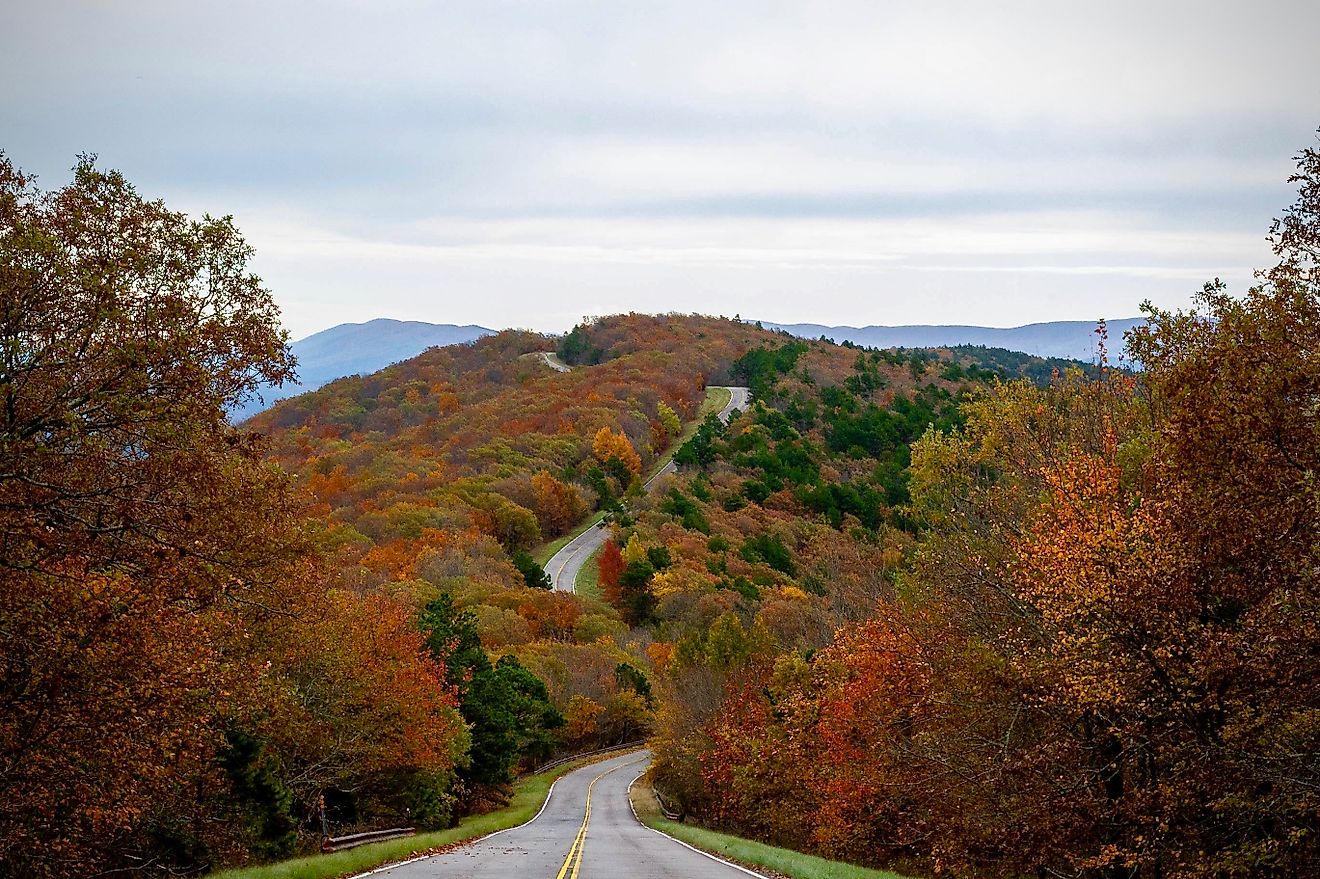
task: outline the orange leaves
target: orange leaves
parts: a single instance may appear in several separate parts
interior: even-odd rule
[[[1022,596],[1040,608],[1047,623],[1060,623],[1064,617],[1086,613],[1088,607],[1103,606],[1112,600],[1115,587],[1119,587],[1124,573],[1115,568],[1122,563],[1129,522],[1126,515],[1125,500],[1119,492],[1119,467],[1096,456],[1076,455],[1046,469],[1042,475],[1049,494],[1042,508],[1035,513],[1031,528],[1021,546],[1018,576]]]
[[[586,507],[576,487],[568,485],[555,478],[546,470],[542,470],[531,477],[531,483],[535,498],[535,511],[540,522],[543,535],[550,536],[561,534],[582,519],[586,512]]]
[[[1171,647],[1181,651],[1191,630],[1179,617],[1196,614],[1194,575],[1166,501],[1133,497],[1122,488],[1122,467],[1097,456],[1076,454],[1050,467],[1044,475],[1050,492],[1032,518],[1018,546],[1014,577],[1018,594],[1037,614],[1033,625],[1023,630],[1024,661],[1030,663],[1028,674],[1037,677],[1056,704],[1075,714],[1091,711],[1114,712],[1135,710],[1159,683],[1151,677],[1152,665]]]
[[[608,603],[615,604],[620,600],[621,590],[620,578],[627,566],[620,549],[613,539],[606,541],[597,560],[603,596]]]
[[[710,813],[719,821],[732,824],[759,837],[804,849],[821,805],[819,791],[814,782],[823,756],[804,721],[783,704],[768,699],[764,678],[757,675],[733,685],[713,721],[705,729],[712,746],[701,755],[702,778],[710,795]]]
[[[564,736],[566,742],[579,749],[593,740],[597,733],[598,718],[605,713],[605,707],[584,695],[574,694],[569,700],[567,708],[564,713],[566,721]]]
[[[674,643],[659,641],[654,641],[646,646],[646,656],[656,670],[662,672],[666,669],[673,658],[675,653]]]
[[[69,559],[55,575],[8,572],[5,590],[0,591],[0,653],[12,671],[0,696],[0,749],[6,764],[0,800],[0,823],[5,829],[0,861],[26,875],[68,874],[72,864],[89,864],[102,854],[101,839],[121,838],[132,831],[146,811],[174,796],[178,773],[201,773],[218,738],[211,722],[216,710],[233,709],[241,682],[234,669],[223,665],[215,643],[223,626],[174,605],[147,585],[122,576],[107,577]]]
[[[419,537],[410,539],[399,539],[384,543],[372,545],[362,558],[360,563],[362,567],[391,579],[401,580],[410,579],[416,575],[416,566],[421,556],[428,550],[444,549],[454,541],[456,536],[453,532],[432,528],[425,528]]]
[[[616,433],[612,431],[607,427],[602,427],[596,433],[593,442],[593,453],[597,459],[603,463],[613,458],[619,459],[634,477],[639,476],[641,471],[641,463],[640,458],[626,435],[622,432]]]
[[[338,496],[348,490],[350,482],[346,469],[341,463],[332,467],[328,473],[314,471],[308,479],[307,486],[309,491],[320,501],[331,502],[338,500]]]
[[[672,435],[663,422],[658,419],[650,422],[650,447],[653,454],[658,454],[663,452],[669,447]]]
[[[445,667],[425,650],[423,635],[413,624],[413,609],[377,592],[360,597],[347,592],[331,591],[316,607],[309,607],[285,628],[271,633],[277,640],[274,673],[290,686],[281,690],[285,700],[269,733],[296,755],[311,787],[337,784],[348,786],[374,772],[415,770],[440,771],[452,768],[466,744],[466,733],[456,709],[457,700],[445,683]]]
[[[569,593],[538,590],[529,590],[521,595],[523,599],[515,610],[527,623],[533,638],[566,641],[574,640],[574,627],[582,615],[582,605]]]
[[[445,391],[436,395],[435,401],[437,413],[442,416],[452,415],[458,411],[460,404],[458,396],[451,391]]]

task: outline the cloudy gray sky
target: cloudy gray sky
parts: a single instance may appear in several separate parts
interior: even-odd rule
[[[1143,298],[1175,308],[1214,275],[1242,286],[1269,255],[1262,239],[1271,217],[1291,201],[1291,156],[1313,143],[1320,120],[1320,5],[1309,2],[883,3],[663,2],[101,2],[6,0],[0,9],[0,148],[49,188],[62,184],[77,152],[94,152],[147,193],[188,212],[232,213],[258,251],[255,267],[272,288],[295,338],[338,323],[380,316],[562,331],[586,314],[674,310],[836,324],[967,323],[1008,326],[1042,320],[1134,316]]]

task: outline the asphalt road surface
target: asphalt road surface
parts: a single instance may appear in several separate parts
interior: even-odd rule
[[[592,525],[571,540],[546,563],[545,569],[551,580],[553,588],[560,591],[573,591],[578,574],[588,559],[609,538],[609,528]],[[745,411],[749,398],[749,389],[745,387],[730,387],[731,396],[729,401],[719,414],[720,419],[726,421],[734,410]],[[677,471],[672,459],[645,483],[644,488],[648,491],[653,489],[660,477]]]
[[[567,372],[571,371],[571,367],[561,361],[556,354],[552,352],[541,352],[541,357],[548,366],[558,372]]]
[[[527,824],[489,836],[444,854],[373,872],[373,876],[391,879],[440,879],[444,877],[480,877],[484,879],[679,879],[683,877],[738,879],[760,875],[707,856],[639,823],[628,800],[628,787],[649,765],[650,753],[642,750],[606,760],[568,773],[556,782],[542,812]]]

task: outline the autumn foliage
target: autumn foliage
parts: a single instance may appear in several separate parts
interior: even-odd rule
[[[621,433],[615,433],[607,427],[602,427],[594,436],[592,451],[596,458],[602,463],[606,463],[613,459],[619,460],[630,474],[635,477],[639,475],[641,470],[641,461],[627,436]]]
[[[68,187],[44,194],[0,156],[0,486],[0,562],[6,577],[0,604],[0,875],[29,877],[92,875],[124,868],[183,871],[290,849],[314,794],[329,786],[360,790],[362,809],[389,809],[402,791],[444,791],[466,735],[404,608],[384,596],[323,595],[312,537],[289,479],[264,459],[261,442],[228,426],[224,410],[264,382],[286,379],[292,370],[270,294],[245,267],[251,251],[228,220],[194,221],[141,198],[121,176],[81,160]]]
[[[292,369],[269,294],[245,268],[250,252],[229,221],[188,221],[84,160],[68,188],[44,194],[1,158],[0,487],[0,875],[51,877],[138,869],[188,873],[314,847],[322,795],[336,831],[407,821],[428,828],[503,800],[512,775],[553,755],[651,736],[654,781],[685,818],[835,858],[937,875],[1151,879],[1314,874],[1320,861],[1320,532],[1315,475],[1320,468],[1320,153],[1299,157],[1299,199],[1270,232],[1279,263],[1239,298],[1212,282],[1187,313],[1155,310],[1126,343],[1140,370],[1058,363],[985,349],[878,351],[793,338],[723,317],[631,314],[585,321],[560,340],[510,330],[288,399],[236,431],[225,408]],[[601,599],[546,590],[535,555],[596,512],[608,513],[609,537],[596,561]],[[754,401],[727,424],[701,413],[709,384],[747,384]],[[679,472],[640,486],[672,442]],[[575,370],[555,373],[538,354],[555,346]]]
[[[621,600],[620,579],[626,567],[626,563],[618,546],[612,539],[605,543],[597,560],[600,582],[605,599],[616,606]]]
[[[929,524],[898,597],[880,603],[870,620],[843,628],[826,650],[747,666],[704,725],[686,734],[698,744],[703,786],[689,795],[709,820],[792,845],[858,861],[894,863],[970,876],[1203,877],[1312,874],[1320,862],[1317,786],[1320,781],[1320,695],[1313,664],[1320,646],[1317,518],[1313,476],[1320,459],[1314,404],[1320,393],[1320,296],[1315,257],[1320,251],[1320,154],[1309,150],[1300,157],[1301,197],[1271,235],[1280,263],[1240,298],[1210,283],[1189,313],[1148,309],[1148,325],[1128,338],[1130,352],[1146,367],[1140,376],[1121,375],[1102,360],[1091,373],[1062,375],[1047,389],[1005,383],[964,407],[965,429],[930,432],[912,448],[912,512]]]

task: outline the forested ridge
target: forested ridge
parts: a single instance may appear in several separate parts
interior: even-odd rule
[[[996,383],[946,413],[928,387],[878,413],[865,404],[869,355],[840,387],[796,374],[792,348],[760,357],[758,407],[687,454],[695,466],[620,539],[639,547],[681,545],[682,576],[652,575],[665,594],[652,613],[672,646],[652,646],[662,704],[655,737],[657,785],[696,819],[773,842],[848,860],[960,875],[1118,877],[1310,876],[1320,867],[1317,580],[1317,412],[1320,329],[1320,153],[1299,156],[1299,197],[1268,236],[1279,262],[1242,296],[1209,282],[1188,313],[1146,308],[1149,323],[1126,340],[1144,371],[1068,370],[1042,387],[1025,382]],[[776,600],[794,587],[840,597],[851,583],[865,583],[875,600],[826,637]],[[761,599],[760,607],[709,608],[701,626],[672,625],[673,581],[710,583]],[[821,565],[822,521],[841,527]],[[625,557],[621,589],[643,578]],[[923,426],[914,437],[904,416],[922,407]]]
[[[1299,198],[1270,231],[1278,262],[1241,296],[1209,283],[1188,313],[1147,308],[1147,325],[1126,339],[1141,373],[980,348],[875,350],[793,338],[734,318],[631,314],[586,319],[561,338],[508,330],[286,400],[235,429],[223,413],[294,370],[270,292],[246,269],[251,252],[230,220],[180,216],[84,159],[67,188],[45,193],[0,157],[4,308],[0,308],[0,506],[7,587],[0,595],[0,876],[188,874],[315,849],[324,815],[335,833],[404,823],[436,828],[504,802],[513,776],[557,756],[646,737],[655,753],[653,783],[686,819],[806,851],[920,874],[1104,877],[1312,876],[1320,862],[1320,683],[1316,584],[1320,288],[1320,153],[1299,157]],[[603,511],[610,538],[593,564],[600,590],[554,593],[534,558]],[[750,387],[748,411],[698,420],[708,386]],[[680,468],[647,493],[641,484],[670,453]],[[554,351],[574,369],[558,373],[539,355]]]

